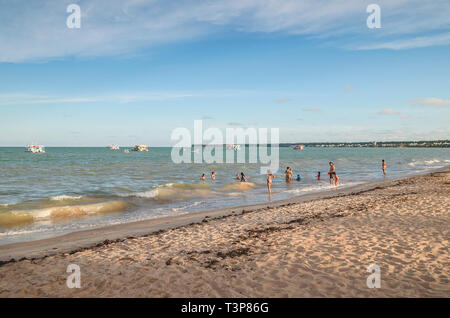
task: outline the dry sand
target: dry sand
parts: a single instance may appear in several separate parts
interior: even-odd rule
[[[449,251],[450,171],[446,170],[428,175],[392,181],[355,194],[343,192],[330,198],[297,203],[286,203],[278,207],[262,208],[217,219],[207,219],[203,222],[140,237],[131,238],[70,253],[61,253],[41,258],[7,263],[0,267],[0,297],[7,297],[251,297],[450,297],[450,262]],[[66,288],[67,267],[71,263],[81,267],[81,289]],[[366,270],[371,263],[381,267],[381,288],[369,289],[366,284],[368,274]]]

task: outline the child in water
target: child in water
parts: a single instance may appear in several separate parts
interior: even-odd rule
[[[241,174],[240,181],[243,182],[247,182],[247,178],[242,171]]]
[[[317,180],[320,181],[320,179],[321,175],[320,170],[317,175]]]
[[[216,173],[213,171],[211,174],[211,180],[215,180],[216,178]]]
[[[205,174],[202,174],[201,179],[203,181],[207,180],[206,179],[206,178]]]
[[[301,180],[301,179],[300,175],[297,175],[296,181],[300,182]]]

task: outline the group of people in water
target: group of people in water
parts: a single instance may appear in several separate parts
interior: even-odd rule
[[[339,178],[336,172],[335,166],[333,162],[329,162],[330,167],[328,173],[330,180],[330,185],[338,186]],[[276,176],[272,172],[268,171],[266,177],[267,185],[269,194],[271,194],[271,187],[273,180]],[[293,178],[293,172],[291,168],[287,167],[285,171],[285,179],[287,183],[292,182]],[[248,177],[242,172],[237,174],[235,178],[241,182],[248,182]],[[382,171],[384,176],[386,176],[386,169],[387,165],[384,159],[382,161]],[[213,171],[211,174],[211,180],[216,180],[216,173]],[[299,182],[302,180],[299,174],[298,174],[295,181]],[[317,180],[320,181],[321,175],[320,170],[317,174]],[[202,174],[201,178],[202,182],[206,180],[206,175]]]

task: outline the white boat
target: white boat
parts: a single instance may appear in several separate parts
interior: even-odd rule
[[[231,150],[238,151],[242,148],[241,147],[240,145],[230,144],[232,145],[227,145],[227,149]]]
[[[27,152],[36,153],[45,153],[45,147],[41,145],[28,145],[27,148]]]
[[[137,145],[131,150],[135,151],[142,152],[148,152],[148,146],[146,145]]]
[[[106,147],[109,149],[112,150],[118,150],[121,148],[117,145],[110,145]]]

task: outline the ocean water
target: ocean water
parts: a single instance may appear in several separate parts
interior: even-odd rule
[[[174,164],[171,159],[171,148],[150,148],[149,153],[116,151],[103,148],[47,148],[44,154],[25,153],[25,148],[0,148],[0,244],[41,239],[81,230],[166,216],[170,216],[199,211],[267,202],[268,198],[264,175],[260,174],[260,164]],[[411,175],[450,164],[450,148],[307,148],[300,151],[282,147],[279,149],[280,169],[273,184],[272,201],[312,192],[330,190],[328,175],[328,161],[334,161],[340,180],[340,187],[347,187],[384,178],[381,171],[381,160],[385,159],[388,166],[386,179]],[[295,178],[299,173],[302,181],[286,184],[283,171],[288,165],[293,169]],[[240,183],[235,176],[242,171],[249,177],[249,183]],[[209,178],[211,171],[215,171],[217,175],[215,182]],[[206,173],[207,179],[204,183],[200,179],[202,173]],[[322,180],[317,182],[317,171],[321,172]]]

